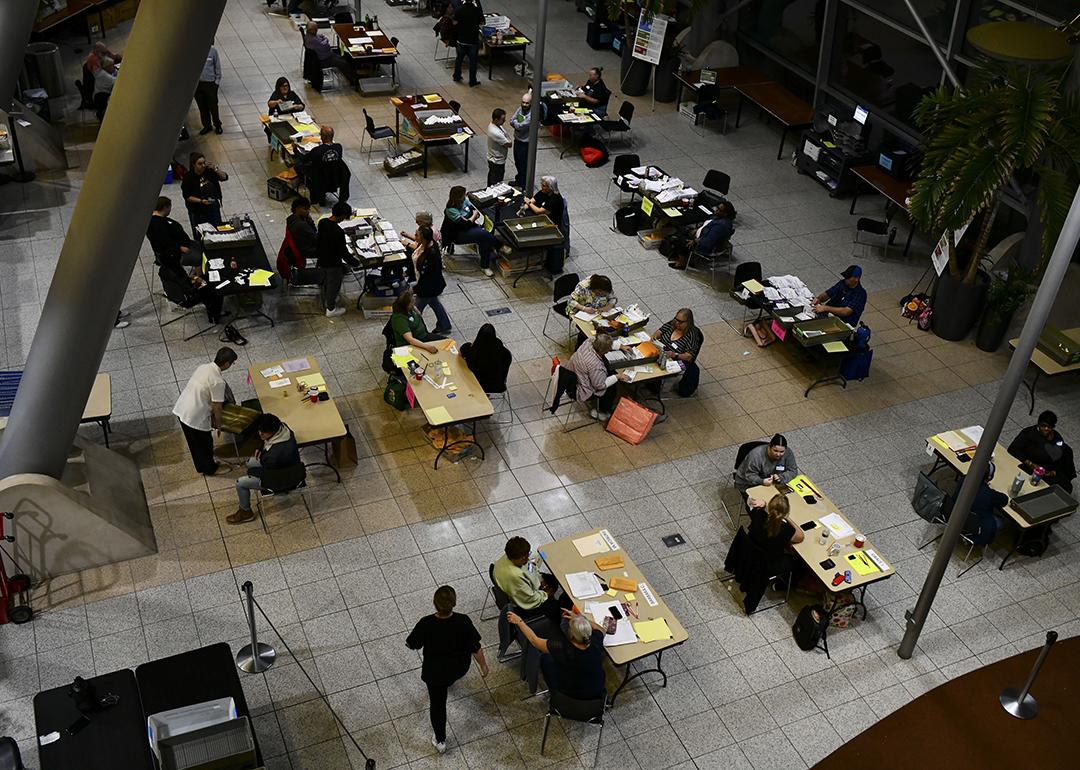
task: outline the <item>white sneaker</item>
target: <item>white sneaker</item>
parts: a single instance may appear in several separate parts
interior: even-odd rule
[[[439,742],[434,734],[431,739],[431,744],[435,747],[439,754],[444,754],[446,750],[446,742]]]
[[[489,268],[483,268],[483,273],[489,278],[494,276],[494,271]]]
[[[325,314],[328,318],[340,317],[346,313],[346,308],[342,306],[337,308],[333,310],[327,310]]]
[[[122,329],[126,328],[130,326],[130,321],[121,319],[114,324],[114,329]]]
[[[609,419],[610,415],[607,413],[599,412],[595,409],[591,409],[589,413],[590,417],[601,421],[605,421]]]

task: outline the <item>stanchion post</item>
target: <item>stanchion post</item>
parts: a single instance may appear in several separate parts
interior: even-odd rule
[[[272,646],[258,641],[256,630],[254,610],[253,585],[251,581],[247,581],[240,587],[244,594],[249,627],[250,643],[238,651],[236,655],[236,666],[245,673],[262,673],[271,667],[276,659],[276,652]]]
[[[1035,699],[1029,692],[1052,646],[1056,641],[1059,635],[1054,631],[1048,631],[1046,641],[1036,660],[1022,689],[1018,691],[1014,688],[1006,688],[1000,693],[999,700],[1003,708],[1011,715],[1020,719],[1032,719],[1038,714],[1039,708]]]

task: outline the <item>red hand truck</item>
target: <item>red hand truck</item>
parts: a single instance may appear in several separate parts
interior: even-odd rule
[[[3,556],[7,556],[11,561],[14,568],[18,570],[18,565],[14,558],[0,546],[0,625],[10,622],[18,624],[29,622],[34,615],[29,602],[30,576],[17,572],[9,577],[6,572]],[[5,535],[4,528],[5,523],[13,519],[15,514],[4,511],[0,516],[0,542],[15,543],[14,535]]]

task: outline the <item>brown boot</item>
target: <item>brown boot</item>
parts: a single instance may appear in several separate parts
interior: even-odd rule
[[[226,517],[227,524],[234,525],[250,522],[255,519],[254,511],[238,508],[236,512]]]

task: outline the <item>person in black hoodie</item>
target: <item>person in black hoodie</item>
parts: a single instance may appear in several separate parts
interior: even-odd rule
[[[480,327],[474,341],[464,343],[461,347],[461,355],[483,389],[485,393],[499,393],[505,390],[508,373],[513,360],[511,352],[506,348],[498,337],[494,326],[488,322]]]
[[[453,77],[454,82],[462,82],[462,64],[466,54],[469,59],[469,86],[475,86],[480,85],[477,75],[477,65],[479,49],[479,32],[484,20],[483,12],[473,0],[466,0],[454,11],[453,18],[456,48],[456,56]]]
[[[423,651],[421,678],[428,688],[430,702],[430,719],[433,730],[432,744],[440,754],[446,751],[446,705],[448,688],[467,673],[471,665],[470,656],[476,660],[482,677],[487,677],[489,670],[481,644],[481,637],[468,615],[455,613],[456,593],[452,587],[444,585],[437,589],[433,598],[435,613],[421,618],[404,641],[409,649]]]
[[[256,429],[262,442],[262,447],[247,463],[248,475],[238,478],[235,485],[239,503],[239,507],[235,513],[226,517],[227,523],[236,525],[254,520],[255,515],[251,508],[250,491],[262,489],[264,470],[287,468],[300,462],[298,446],[293,433],[275,414],[263,413],[255,422]]]
[[[353,210],[349,204],[339,201],[333,206],[331,215],[319,221],[317,231],[317,267],[323,271],[323,297],[327,318],[342,316],[347,310],[343,307],[337,307],[337,301],[343,279],[345,264],[355,266],[359,262],[348,253],[345,234],[339,223],[351,217]]]
[[[1029,473],[1040,467],[1044,469],[1043,477],[1049,484],[1056,484],[1071,493],[1076,474],[1073,451],[1056,430],[1057,417],[1054,412],[1047,410],[1039,415],[1037,425],[1023,428],[1008,447],[1008,453],[1017,459]]]
[[[450,331],[452,324],[447,312],[439,299],[446,286],[443,270],[441,250],[434,238],[432,227],[421,224],[416,231],[416,246],[413,253],[413,258],[418,279],[414,289],[417,310],[422,314],[426,307],[431,306],[436,316],[435,334],[444,335]]]
[[[322,283],[322,274],[315,268],[307,268],[309,260],[317,260],[317,228],[310,214],[310,201],[302,196],[292,200],[291,213],[286,220],[286,237],[278,254],[277,263],[278,270],[285,282],[292,280],[292,267],[297,268],[298,283],[305,284]]]

